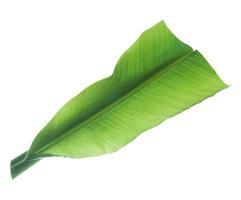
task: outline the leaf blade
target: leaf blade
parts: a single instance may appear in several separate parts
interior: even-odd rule
[[[227,86],[218,76],[201,54],[179,40],[172,34],[163,22],[161,22],[145,32],[123,55],[118,62],[112,76],[97,82],[82,92],[63,107],[43,130],[38,135],[33,142],[25,158],[29,162],[32,157],[39,158],[49,156],[65,156],[77,158],[100,155],[106,153],[114,152],[131,141],[144,131],[158,125],[167,118],[171,117],[223,89]]]

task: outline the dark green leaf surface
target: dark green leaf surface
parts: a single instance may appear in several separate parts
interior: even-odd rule
[[[172,34],[163,21],[144,32],[138,39],[121,57],[116,65],[115,69],[112,76],[94,83],[68,102],[39,133],[34,140],[29,150],[11,162],[11,171],[13,178],[36,162],[44,157],[53,156],[62,156],[76,158],[99,155],[116,151],[131,141],[144,131],[156,126],[166,119],[175,115],[221,90],[228,87],[219,77],[201,54],[179,40]]]

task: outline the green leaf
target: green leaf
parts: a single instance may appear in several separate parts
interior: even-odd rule
[[[116,151],[134,139],[144,131],[156,126],[166,119],[175,115],[221,90],[228,86],[223,82],[201,54],[179,40],[172,34],[163,21],[144,32],[138,39],[121,57],[118,62],[112,75],[91,85],[71,100],[64,106],[57,113],[35,138],[29,150],[15,159],[11,163],[11,173],[13,178],[42,158],[52,156],[60,156],[76,158],[80,158],[90,156],[95,156]]]

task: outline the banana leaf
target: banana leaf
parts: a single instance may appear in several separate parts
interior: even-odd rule
[[[202,55],[197,51],[180,41],[168,28],[162,20],[161,22],[142,33],[133,45],[121,56],[116,65],[112,75],[91,85],[84,90],[64,105],[43,129],[38,134],[27,151],[11,161],[11,173],[12,179],[44,157],[59,156],[77,158],[100,155],[114,152],[130,142],[143,132],[158,125],[165,120],[173,116],[213,95],[227,86],[219,77],[214,70]]]

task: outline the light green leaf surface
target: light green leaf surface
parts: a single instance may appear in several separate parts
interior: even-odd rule
[[[116,151],[134,139],[144,131],[156,126],[166,119],[175,115],[221,90],[228,86],[223,82],[201,54],[179,40],[172,34],[163,21],[144,32],[138,39],[121,57],[117,63],[113,74],[109,77],[99,81],[90,86],[68,102],[37,135],[28,151],[11,161],[11,173],[13,178],[42,158],[52,156],[60,156],[76,158],[80,158],[90,156],[95,156]]]

